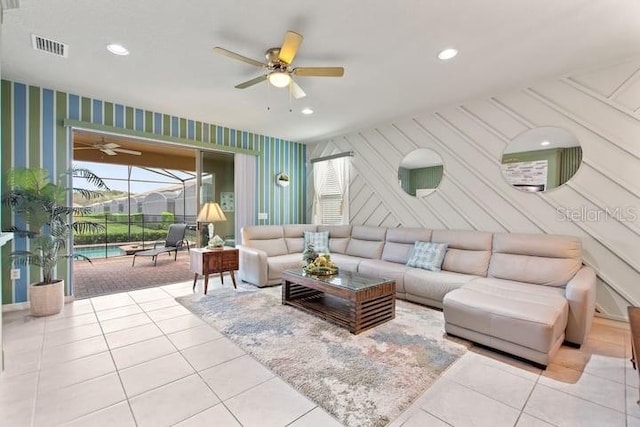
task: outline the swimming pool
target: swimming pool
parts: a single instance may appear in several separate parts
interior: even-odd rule
[[[116,246],[107,246],[105,249],[105,246],[92,246],[90,247],[78,247],[74,249],[74,253],[78,254],[83,255],[91,259],[110,257],[126,255],[124,254],[126,253]]]

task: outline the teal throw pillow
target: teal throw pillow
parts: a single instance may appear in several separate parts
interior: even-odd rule
[[[441,267],[445,257],[448,245],[445,243],[437,243],[416,241],[413,248],[406,265],[409,266],[434,271],[441,271]]]
[[[309,244],[313,245],[315,252],[321,254],[325,253],[329,253],[329,231],[321,232],[312,232],[304,231],[304,247],[306,248]]]

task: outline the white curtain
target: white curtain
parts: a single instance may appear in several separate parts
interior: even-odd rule
[[[342,197],[340,210],[342,218],[341,220],[341,224],[349,224],[349,197],[348,193],[349,181],[349,157],[341,157],[343,158],[333,159],[335,171],[340,193]]]
[[[314,195],[312,207],[312,220],[313,224],[322,224],[322,210],[320,206],[320,200],[322,193],[322,189],[323,185],[326,181],[328,174],[328,164],[327,160],[322,162],[318,162],[313,164],[314,183]]]
[[[235,212],[235,239],[237,245],[241,244],[241,228],[248,225],[255,225],[256,213],[256,179],[257,157],[253,155],[239,153],[235,154],[234,169]]]

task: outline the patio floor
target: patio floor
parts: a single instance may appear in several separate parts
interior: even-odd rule
[[[155,268],[150,257],[137,257],[135,267],[131,267],[133,255],[112,257],[103,259],[94,259],[91,263],[80,260],[74,261],[73,274],[74,282],[74,294],[76,299],[81,299],[139,289],[193,280],[193,274],[189,270],[189,255],[187,250],[178,251],[177,261],[173,261],[173,253],[169,255],[163,253],[159,256]]]

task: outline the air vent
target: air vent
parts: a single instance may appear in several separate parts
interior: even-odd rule
[[[66,58],[68,57],[69,46],[63,43],[57,41],[33,34],[32,35],[32,45],[34,49],[40,51]]]

